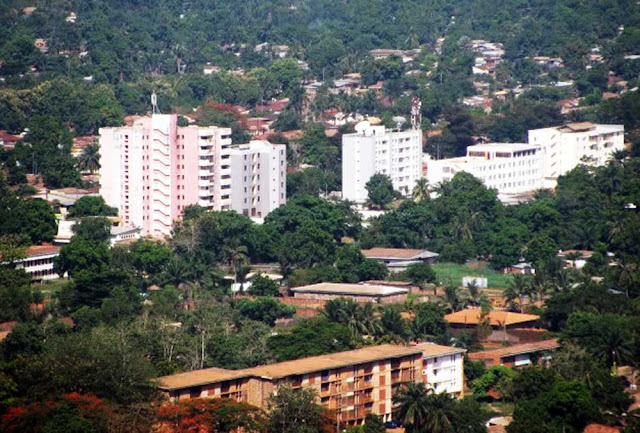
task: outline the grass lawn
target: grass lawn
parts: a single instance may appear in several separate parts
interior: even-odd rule
[[[467,276],[480,277],[486,277],[488,280],[488,287],[491,289],[506,289],[514,276],[507,274],[503,274],[489,268],[484,268],[470,267],[464,264],[448,263],[436,263],[431,266],[436,272],[438,281],[444,285],[451,284],[461,285],[463,277]]]
[[[47,281],[40,284],[34,284],[33,287],[38,290],[39,290],[43,297],[48,298],[52,297],[60,291],[64,285],[66,285],[70,280],[66,278],[56,279]]]

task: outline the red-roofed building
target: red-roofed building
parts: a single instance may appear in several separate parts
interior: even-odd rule
[[[617,427],[613,427],[600,424],[594,424],[596,423],[588,425],[585,429],[583,433],[619,433],[621,429]]]
[[[26,252],[26,258],[16,262],[16,268],[20,269],[24,269],[26,273],[30,275],[33,279],[41,281],[60,278],[58,274],[54,272],[54,266],[53,262],[55,257],[59,256],[60,247],[49,244],[43,244],[29,247]]]
[[[497,365],[504,365],[510,367],[521,367],[528,366],[532,364],[546,363],[551,359],[552,353],[560,347],[559,341],[556,339],[528,343],[518,344],[512,346],[472,353],[467,354],[471,360],[482,360],[489,367]]]

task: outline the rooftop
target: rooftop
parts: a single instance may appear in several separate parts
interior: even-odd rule
[[[470,359],[479,360],[491,358],[500,358],[541,351],[546,350],[553,350],[560,347],[559,340],[557,339],[552,339],[550,340],[545,340],[536,342],[520,344],[496,349],[472,353],[468,355]]]
[[[405,294],[409,291],[407,288],[403,288],[381,285],[359,284],[337,283],[330,283],[327,282],[292,288],[291,291],[295,293],[319,293],[326,294],[373,296],[387,296],[399,294]]]
[[[31,246],[27,248],[26,253],[27,257],[33,257],[52,254],[59,254],[61,247],[52,245],[42,244],[44,245],[39,245]]]
[[[459,348],[439,345],[431,343],[422,343],[415,346],[423,352],[423,358],[431,358],[443,356],[447,355],[458,354],[466,352],[466,350]]]
[[[467,147],[467,152],[471,151],[500,152],[508,152],[521,151],[534,150],[538,149],[538,146],[532,144],[516,143],[487,143],[485,144],[478,144]]]
[[[536,321],[541,317],[536,315],[493,310],[489,314],[490,326],[505,326]],[[461,324],[478,325],[480,323],[481,309],[466,309],[460,311],[445,315],[444,318],[448,323]]]
[[[374,248],[370,249],[366,249],[361,251],[366,258],[373,259],[402,259],[406,260],[417,259],[423,259],[437,257],[439,254],[430,251],[417,249],[382,248]]]
[[[338,368],[385,359],[421,354],[423,352],[415,347],[410,347],[388,344],[376,346],[372,346],[349,351],[311,357],[239,370],[228,370],[217,368],[211,368],[157,378],[160,388],[167,390],[184,388],[222,381],[247,377],[258,377],[270,380]]]

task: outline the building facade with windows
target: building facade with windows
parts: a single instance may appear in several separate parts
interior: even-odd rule
[[[286,204],[286,172],[287,168],[286,153],[286,145],[269,143],[268,141],[256,140],[249,143],[231,147],[230,153],[231,181],[231,209],[246,216],[264,218],[272,211]]]
[[[53,245],[44,245],[36,245],[28,247],[25,252],[25,258],[18,260],[14,262],[17,269],[23,269],[34,281],[43,281],[60,278],[54,270],[54,259],[59,256],[61,247]]]
[[[108,205],[116,207],[125,227],[140,227],[142,236],[165,237],[170,235],[174,220],[180,218],[185,207],[197,204],[212,210],[223,210],[231,208],[230,186],[231,182],[230,155],[231,147],[230,128],[188,126],[180,128],[177,124],[177,114],[155,114],[137,119],[131,126],[100,128],[101,163],[101,194]]]
[[[543,168],[543,175],[546,186],[555,187],[557,178],[584,162],[596,166],[604,165],[614,152],[624,149],[624,125],[611,125],[595,124],[588,122],[579,122],[557,127],[528,130],[528,142],[539,147],[543,154],[544,163]]]
[[[240,370],[228,370],[212,368],[158,378],[160,389],[164,391],[172,401],[193,398],[230,398],[266,409],[269,397],[281,386],[286,385],[295,388],[306,387],[314,389],[318,394],[321,405],[337,415],[339,422],[348,425],[361,424],[368,413],[378,414],[386,421],[391,420],[393,407],[392,396],[403,383],[422,381],[423,351],[418,348],[387,344],[331,354],[317,356]]]
[[[427,172],[427,179],[431,185],[448,182],[459,172],[467,172],[481,180],[487,187],[496,189],[499,193],[510,194],[536,190],[543,187],[543,152],[536,145],[516,143],[490,143],[467,146],[467,155],[462,157],[428,161]]]
[[[454,347],[442,346],[429,343],[425,343],[415,346],[423,351],[423,376],[428,388],[432,389],[437,393],[449,393],[459,398],[463,398],[464,388],[464,354],[466,350]]]
[[[365,125],[357,133],[344,134],[342,138],[342,198],[359,203],[367,202],[368,194],[365,185],[374,174],[383,174],[389,176],[395,190],[406,196],[410,195],[418,179],[422,178],[422,131],[418,129],[411,129],[402,131],[387,129],[383,126],[375,126]]]

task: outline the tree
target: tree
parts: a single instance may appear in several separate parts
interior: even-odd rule
[[[428,338],[439,338],[443,336],[446,330],[447,325],[444,319],[444,311],[439,305],[430,303],[424,303],[417,306],[415,310],[415,316],[411,325],[411,330],[412,334],[415,339]]]
[[[509,302],[517,301],[517,307],[522,314],[523,310],[523,298],[529,295],[531,291],[531,286],[529,280],[526,276],[519,274],[513,275],[513,280],[509,284],[507,288],[504,292],[505,299]]]
[[[30,244],[38,244],[51,241],[57,232],[57,222],[51,206],[45,201],[41,199],[32,199],[30,200],[17,200],[12,203],[6,203],[9,207],[6,208],[10,213],[7,220],[0,223],[0,234],[23,235]]]
[[[72,230],[75,238],[82,238],[82,239],[93,243],[102,244],[107,244],[109,241],[111,233],[111,223],[106,217],[84,217],[73,225]]]
[[[248,289],[249,293],[253,296],[279,296],[280,292],[278,283],[260,272],[258,272],[253,278],[250,288]]]
[[[584,383],[560,381],[556,383],[551,391],[541,394],[538,398],[531,400],[524,400],[516,405],[513,422],[507,428],[507,433],[541,433],[545,432],[556,433],[581,433],[588,423],[598,419],[599,414],[597,405],[587,387]]]
[[[418,433],[425,430],[430,408],[428,399],[429,395],[432,390],[428,390],[423,382],[417,383],[411,382],[401,387],[393,397],[394,404],[398,405],[397,410],[394,416],[404,424],[407,433]]]
[[[23,406],[11,406],[2,418],[0,425],[3,431],[8,432],[35,433],[39,432],[100,433],[108,432],[110,408],[105,402],[91,394],[81,394],[73,392],[65,394],[55,400],[35,401]]]
[[[428,201],[430,198],[430,189],[429,184],[426,178],[421,178],[416,181],[416,185],[414,187],[412,191],[412,197],[416,202]]]
[[[367,414],[365,418],[363,429],[363,433],[386,433],[386,428],[384,423],[382,419],[378,415],[372,414]]]
[[[101,216],[117,216],[117,209],[106,204],[102,196],[91,196],[87,195],[78,199],[69,211],[69,217],[72,218],[94,217]]]
[[[324,318],[318,318],[305,321],[290,330],[281,332],[269,338],[268,345],[278,361],[283,361],[353,349],[351,334],[348,328],[337,323],[333,323]]]
[[[163,404],[158,409],[158,421],[163,425],[170,426],[172,432],[179,433],[190,433],[196,431],[206,431],[220,433],[230,433],[239,429],[248,433],[257,433],[263,431],[262,427],[265,420],[265,414],[259,409],[246,403],[239,402],[229,399],[201,399],[197,398],[170,404]]]
[[[277,394],[273,396],[269,399],[269,417],[267,423],[267,433],[330,433],[334,431],[335,427],[334,420],[329,415],[326,410],[316,404],[317,396],[313,390],[308,388],[293,389],[288,387],[280,387]]]
[[[87,172],[87,171],[92,174],[100,168],[100,155],[99,151],[100,147],[97,143],[92,143],[84,148],[83,152],[78,158],[77,164],[80,171]]]
[[[391,202],[395,197],[395,192],[390,178],[383,174],[374,174],[364,186],[367,190],[369,203],[373,206],[379,208],[383,208]]]
[[[58,257],[54,259],[54,269],[61,277],[67,273],[71,276],[84,272],[85,273],[98,274],[106,270],[110,260],[109,246],[105,243],[97,242],[81,237],[73,237],[68,245],[63,246]]]
[[[424,262],[414,263],[408,266],[404,273],[407,278],[409,278],[412,283],[421,287],[423,287],[427,284],[436,282],[436,273],[428,263]]]
[[[295,312],[295,308],[291,306],[283,304],[275,299],[266,297],[260,297],[253,301],[246,299],[241,299],[238,303],[238,309],[241,314],[249,319],[259,321],[267,324],[270,326],[274,326],[277,319],[285,317],[291,317]]]

